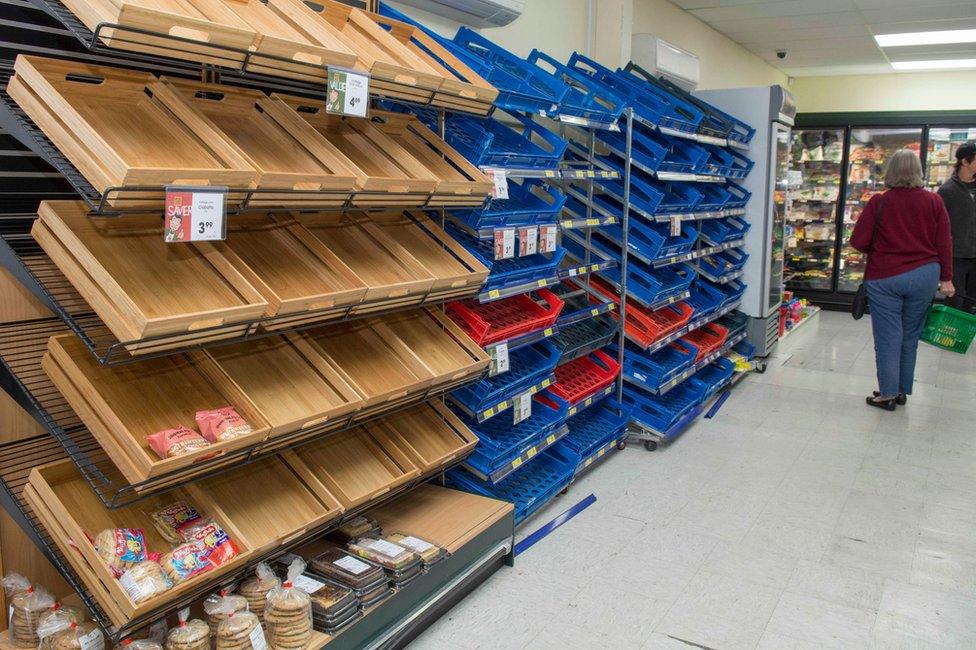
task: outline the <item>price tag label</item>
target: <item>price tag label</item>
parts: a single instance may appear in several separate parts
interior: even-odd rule
[[[485,171],[493,181],[492,196],[493,199],[509,199],[509,194],[508,181],[505,169],[487,168],[483,171]]]
[[[525,392],[515,398],[513,408],[513,423],[518,424],[527,419],[531,416],[532,396],[532,392]]]
[[[498,344],[491,348],[490,355],[491,361],[489,371],[489,376],[493,376],[509,371],[509,354],[508,345],[507,341]]]
[[[555,252],[556,248],[556,242],[558,229],[556,224],[539,226],[539,235],[538,252],[545,253]]]
[[[670,236],[681,236],[681,219],[679,216],[675,216],[670,219]]]
[[[201,241],[217,241],[226,239],[226,187],[192,187],[168,186],[165,191],[164,232],[164,242],[169,243]]]
[[[328,92],[326,104],[326,113],[362,117],[366,117],[368,108],[369,80],[369,75],[354,71],[330,66],[328,70]]]
[[[494,255],[496,260],[513,258],[515,255],[515,229],[494,230]]]
[[[539,229],[536,225],[531,227],[524,227],[519,229],[519,256],[535,255],[538,251],[539,237]]]

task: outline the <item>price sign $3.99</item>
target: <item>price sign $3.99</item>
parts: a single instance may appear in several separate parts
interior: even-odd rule
[[[164,216],[164,242],[169,243],[177,243],[199,241],[217,241],[226,239],[226,187],[181,187],[171,186],[166,188]]]

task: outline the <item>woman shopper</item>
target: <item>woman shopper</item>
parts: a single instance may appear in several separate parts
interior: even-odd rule
[[[949,219],[944,203],[938,195],[923,189],[922,167],[918,157],[912,150],[902,149],[891,157],[883,179],[888,191],[872,197],[857,220],[850,242],[853,247],[869,256],[864,276],[871,316],[879,390],[867,399],[867,405],[892,411],[912,393],[918,342],[937,285],[946,296],[956,293],[952,283],[952,244]]]

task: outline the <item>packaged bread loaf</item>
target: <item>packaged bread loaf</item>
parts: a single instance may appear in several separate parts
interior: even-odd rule
[[[51,647],[55,650],[104,650],[104,637],[101,631],[94,623],[83,621],[70,624],[68,628],[54,634]]]
[[[133,602],[137,604],[145,602],[164,593],[173,587],[173,581],[164,571],[160,564],[152,560],[145,560],[125,571],[119,578],[119,582]]]
[[[195,412],[195,417],[199,431],[206,440],[213,443],[228,441],[252,432],[254,428],[232,407],[228,406],[222,408]]]
[[[210,650],[210,630],[206,623],[199,619],[189,619],[189,608],[184,608],[178,612],[178,625],[170,630],[166,639],[165,650]]]
[[[147,560],[147,552],[143,529],[121,528],[106,529],[98,533],[94,540],[94,546],[97,553],[107,564],[115,577],[121,576],[124,572],[137,564]]]
[[[237,593],[245,598],[248,602],[249,610],[263,620],[263,615],[268,593],[274,588],[280,586],[280,581],[271,568],[266,562],[262,562],[257,565],[254,577],[244,581],[239,587]]]
[[[280,586],[274,588],[268,593],[264,613],[264,621],[268,643],[272,650],[301,650],[307,646],[311,638],[312,628],[312,617],[311,600],[308,594],[296,584],[307,566],[301,558],[295,558],[289,566],[286,579]]]
[[[147,441],[150,447],[160,458],[165,459],[201,451],[209,447],[210,443],[197,432],[184,426],[163,430],[147,436]]]
[[[55,602],[49,609],[40,616],[37,631],[39,642],[37,646],[40,650],[51,650],[56,633],[68,628],[71,624],[84,620],[84,616],[80,609],[72,607],[63,607],[59,602]]]
[[[12,572],[3,578],[2,583],[7,597],[9,618],[8,625],[10,639],[14,646],[25,648],[35,648],[39,645],[38,629],[40,618],[51,608],[54,603],[53,597],[41,587],[34,587],[26,577]]]
[[[174,584],[179,584],[203,572],[222,565],[237,555],[238,551],[236,546],[223,529],[215,523],[211,521],[193,530],[189,540],[181,544],[162,556],[160,564]]]
[[[204,610],[207,615],[207,622],[210,629],[211,637],[215,639],[218,626],[224,620],[226,610],[235,613],[248,610],[248,601],[242,596],[235,594],[231,594],[229,589],[224,589],[219,592],[211,595],[204,602],[203,606]]]
[[[263,650],[267,649],[267,643],[261,623],[256,615],[248,611],[234,612],[232,603],[222,603],[223,610],[222,614],[224,618],[218,626],[215,641],[215,650]]]

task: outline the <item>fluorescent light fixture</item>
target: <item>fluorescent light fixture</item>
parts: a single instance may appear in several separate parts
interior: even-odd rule
[[[926,45],[971,43],[976,42],[976,29],[968,29],[966,30],[955,30],[920,32],[887,34],[875,35],[874,37],[878,45],[882,47],[892,47]]]
[[[957,59],[953,60],[931,60],[909,61],[901,61],[891,62],[892,67],[896,70],[925,70],[948,69],[963,69],[976,68],[976,59]]]

